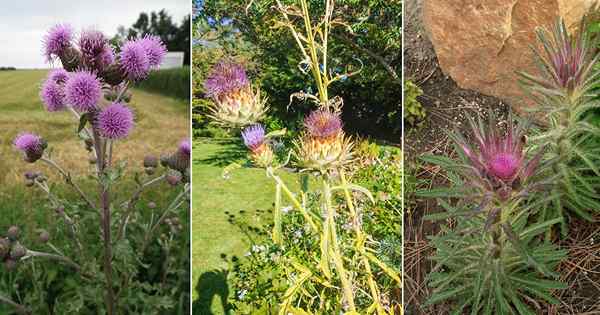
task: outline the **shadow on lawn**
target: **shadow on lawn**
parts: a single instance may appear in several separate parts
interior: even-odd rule
[[[217,166],[224,167],[236,162],[242,160],[247,157],[247,149],[243,147],[239,139],[231,138],[224,139],[211,139],[211,143],[215,144],[219,144],[223,146],[222,149],[212,152],[206,157],[195,159],[193,159],[193,164],[200,164]]]
[[[216,296],[219,299],[225,314],[228,314],[230,307],[228,303],[229,289],[227,282],[227,277],[228,271],[224,269],[219,270],[214,270],[203,273],[199,278],[197,283],[196,290],[198,294],[198,299],[193,302],[193,315],[213,315],[212,308],[213,301]]]

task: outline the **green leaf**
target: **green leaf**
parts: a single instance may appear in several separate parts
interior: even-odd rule
[[[523,231],[519,234],[519,238],[522,239],[538,235],[538,234],[543,232],[546,228],[563,221],[563,217],[559,217],[554,219],[539,223],[532,226]]]

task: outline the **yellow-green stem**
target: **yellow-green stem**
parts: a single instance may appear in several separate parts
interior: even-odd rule
[[[276,186],[275,200],[274,215],[274,225],[272,233],[272,237],[273,241],[277,244],[282,244],[281,233],[281,184],[277,183]]]

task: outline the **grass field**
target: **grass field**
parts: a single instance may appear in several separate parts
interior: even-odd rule
[[[229,140],[212,140],[204,139],[194,141],[192,169],[193,178],[192,211],[192,257],[193,313],[197,315],[225,314],[223,304],[228,294],[236,294],[229,291],[227,280],[228,263],[222,257],[243,256],[249,249],[248,240],[241,229],[228,221],[230,213],[251,224],[258,225],[269,220],[270,216],[256,215],[256,210],[270,211],[274,196],[274,186],[271,179],[266,178],[264,170],[246,168],[233,171],[228,179],[223,178],[223,168],[233,162],[243,159],[246,153],[245,148]],[[292,187],[297,187],[293,174],[283,177]]]
[[[2,129],[0,136],[0,187],[22,181],[22,173],[33,166],[22,161],[20,154],[13,149],[12,142],[15,136],[22,131],[36,132],[46,139],[53,153],[53,158],[63,166],[79,173],[89,167],[87,152],[76,136],[78,123],[70,112],[49,113],[45,111],[38,95],[40,85],[47,75],[47,70],[22,70],[18,71],[0,71],[0,94],[2,98],[0,102],[0,125]],[[180,140],[189,136],[189,102],[134,89],[131,105],[135,113],[136,126],[130,138],[116,145],[115,156],[116,160],[127,160],[129,165],[141,163],[143,156],[150,153],[158,154],[175,149]],[[35,164],[36,169],[47,170],[40,164]]]

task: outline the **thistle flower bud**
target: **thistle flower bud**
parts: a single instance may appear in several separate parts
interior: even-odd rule
[[[145,173],[148,175],[154,175],[156,170],[154,167],[146,167],[145,169]]]
[[[60,205],[55,208],[55,213],[59,215],[65,214],[64,213],[65,210],[64,206]]]
[[[47,243],[49,241],[50,235],[48,231],[43,229],[42,228],[39,232],[38,239],[41,243]]]
[[[147,205],[149,209],[155,209],[157,205],[156,204],[155,202],[149,202]]]
[[[44,152],[47,147],[47,142],[41,137],[31,133],[22,133],[17,136],[13,142],[14,146],[23,153],[24,159],[26,162],[33,163],[41,158]]]
[[[25,186],[28,187],[33,187],[35,185],[35,181],[31,179],[26,179],[25,182]]]
[[[116,86],[122,83],[126,79],[126,75],[119,63],[114,63],[104,68],[106,69],[100,72],[100,76],[108,85]],[[115,93],[115,99],[108,99],[113,101],[117,98]]]
[[[28,171],[24,173],[24,177],[29,180],[35,180],[40,174],[36,172],[30,171]]]
[[[253,124],[262,119],[267,109],[265,105],[266,99],[262,97],[259,89],[253,90],[247,77],[244,69],[241,65],[225,61],[223,61],[214,66],[208,78],[205,82],[204,86],[207,96],[213,99],[214,105],[211,109],[211,116],[218,122],[224,125],[238,128]]]
[[[78,70],[80,66],[81,60],[81,56],[80,52],[76,49],[72,47],[68,47],[63,51],[59,57],[63,66],[63,68],[69,72],[72,72]]]
[[[175,186],[179,184],[182,180],[182,175],[179,171],[175,170],[170,170],[167,175],[166,178],[166,180],[170,185]]]
[[[154,168],[158,166],[158,159],[156,156],[152,155],[148,155],[144,157],[143,166],[145,167],[149,167]]]
[[[17,261],[21,258],[27,254],[27,250],[24,246],[17,242],[15,244],[14,243],[10,252],[10,258],[15,260]]]
[[[161,163],[162,165],[171,169],[179,171],[183,176],[189,168],[190,163],[191,145],[189,139],[186,139],[181,141],[178,147],[177,151],[169,156],[165,156],[161,157]]]
[[[10,226],[7,232],[7,236],[9,240],[14,241],[16,241],[19,237],[20,233],[20,229],[16,226],[12,225],[14,226]]]

